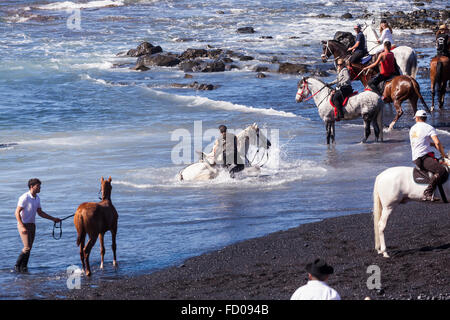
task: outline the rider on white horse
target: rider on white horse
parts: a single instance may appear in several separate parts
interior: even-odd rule
[[[447,179],[448,173],[445,167],[439,163],[439,162],[435,157],[432,147],[433,146],[439,151],[443,159],[447,158],[443,146],[437,136],[436,130],[430,125],[426,123],[427,115],[424,110],[418,110],[415,115],[416,124],[411,128],[409,133],[412,152],[412,159],[413,161],[419,169],[430,171],[434,174],[429,185],[425,190],[421,201],[433,201],[433,195],[437,185],[443,183]]]
[[[241,171],[245,168],[244,161],[240,155],[237,148],[237,139],[235,135],[231,133],[227,132],[227,127],[224,125],[220,125],[219,130],[221,135],[215,142],[213,149],[211,153],[206,156],[209,158],[214,158],[216,164],[221,165],[229,170],[230,176],[232,178],[234,178],[234,174]]]
[[[377,40],[380,45],[379,45],[368,52],[370,53],[368,54],[375,55],[384,51],[384,47],[383,44],[387,41],[391,42],[392,47],[394,44],[392,34],[392,29],[389,25],[385,19],[382,19],[380,25],[380,30],[381,34],[379,39]]]
[[[350,96],[353,92],[353,89],[351,85],[351,79],[350,74],[345,64],[344,59],[341,58],[337,60],[338,75],[337,79],[333,81],[328,84],[329,85],[337,84],[335,93],[332,97],[332,103],[336,106],[338,110],[338,114],[336,118],[336,122],[344,118],[343,105],[345,98]]]

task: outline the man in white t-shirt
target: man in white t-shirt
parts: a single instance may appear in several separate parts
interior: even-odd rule
[[[16,262],[15,270],[19,272],[26,272],[31,249],[34,241],[35,233],[35,219],[36,213],[42,217],[57,222],[62,221],[58,218],[55,218],[45,213],[41,208],[39,195],[36,195],[40,192],[41,180],[34,178],[28,181],[29,191],[25,193],[19,198],[17,207],[15,213],[15,215],[17,222],[18,231],[24,246]]]
[[[341,300],[340,295],[332,288],[328,286],[326,282],[328,279],[330,274],[334,273],[333,267],[329,266],[324,260],[320,259],[316,259],[313,263],[308,263],[305,269],[308,273],[308,278],[309,280],[307,284],[298,288],[294,293],[290,299],[291,300]]]
[[[435,157],[433,147],[439,151],[444,160],[446,157],[443,146],[437,136],[436,130],[430,125],[426,123],[427,115],[424,110],[418,110],[415,115],[416,124],[411,127],[409,134],[412,153],[412,160],[420,170],[426,170],[434,173],[430,185],[425,189],[422,201],[433,201],[433,196],[436,186],[446,180],[448,175],[446,168],[442,165],[439,162]]]

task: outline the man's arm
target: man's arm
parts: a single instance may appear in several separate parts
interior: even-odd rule
[[[18,205],[15,211],[15,216],[18,223],[19,231],[24,234],[27,232],[20,215],[20,213],[23,209],[24,208]]]
[[[359,46],[360,42],[361,41],[357,41],[354,46],[351,47],[347,50],[349,51],[353,51],[354,50]]]
[[[54,222],[59,222],[62,221],[58,218],[55,218],[51,216],[46,213],[40,208],[38,208],[37,211],[38,215],[43,218],[50,220],[52,220]]]
[[[443,146],[440,142],[439,137],[438,139],[437,135],[436,135],[431,136],[431,137],[433,141],[432,146],[434,146],[440,153],[442,157],[442,158],[446,158],[446,154],[445,154]]]

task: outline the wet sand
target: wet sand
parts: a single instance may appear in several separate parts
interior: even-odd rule
[[[387,259],[377,255],[374,248],[373,222],[371,213],[365,213],[331,218],[237,243],[219,250],[188,259],[181,265],[167,268],[145,275],[109,281],[100,281],[97,288],[93,288],[83,284],[81,289],[49,294],[48,299],[64,296],[68,299],[99,299],[206,300],[288,300],[297,288],[306,283],[305,265],[317,257],[325,258],[334,268],[336,272],[329,278],[329,285],[336,289],[344,300],[359,300],[369,297],[374,300],[408,299],[450,299],[450,204],[410,202],[399,206],[389,219],[385,234],[388,251],[391,257]],[[367,280],[370,275],[367,271],[369,265],[378,265],[381,271],[381,290],[367,288]]]

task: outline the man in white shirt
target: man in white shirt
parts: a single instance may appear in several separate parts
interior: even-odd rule
[[[28,181],[29,191],[25,193],[19,198],[17,207],[15,213],[15,215],[17,222],[18,231],[24,246],[16,262],[15,270],[19,272],[26,272],[31,249],[34,241],[35,233],[35,219],[36,213],[42,217],[59,223],[61,220],[53,217],[45,213],[41,208],[39,195],[36,195],[40,192],[41,180],[34,178]]]
[[[416,124],[411,127],[409,134],[412,153],[412,160],[420,170],[426,170],[434,173],[430,185],[425,190],[422,199],[424,201],[434,201],[433,196],[436,186],[446,180],[448,175],[446,168],[442,165],[439,162],[435,157],[434,151],[432,147],[435,147],[440,153],[444,160],[446,157],[443,146],[437,136],[436,130],[430,125],[426,123],[427,115],[424,110],[418,110],[415,115]]]
[[[328,279],[330,274],[334,273],[333,267],[329,266],[324,260],[320,259],[316,259],[313,263],[308,263],[305,269],[308,273],[308,277],[309,281],[306,285],[300,287],[295,291],[290,300],[341,300],[340,295],[332,288],[328,286],[326,282]]]

